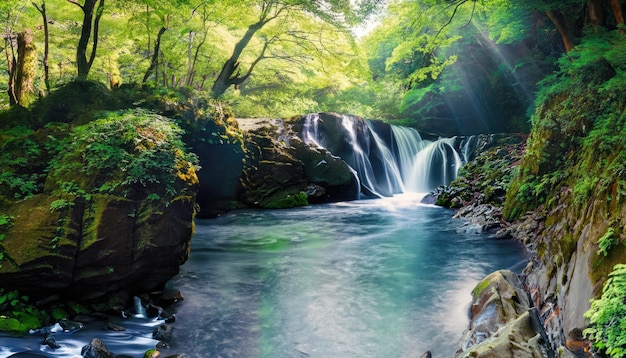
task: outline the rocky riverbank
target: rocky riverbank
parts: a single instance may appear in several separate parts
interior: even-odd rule
[[[438,204],[461,209],[456,214],[495,238],[512,237],[524,243],[529,251],[530,261],[522,273],[521,278],[532,307],[536,308],[539,319],[547,337],[546,351],[561,357],[583,357],[601,353],[618,358],[623,350],[623,334],[615,326],[623,317],[623,303],[612,307],[602,293],[614,291],[615,280],[607,279],[612,276],[622,279],[618,264],[623,263],[626,253],[624,228],[626,217],[624,183],[626,143],[617,128],[624,128],[624,109],[626,105],[623,97],[610,97],[601,102],[595,100],[598,93],[618,84],[612,79],[619,75],[619,61],[609,56],[583,66],[573,64],[566,76],[556,78],[554,85],[541,94],[533,119],[533,128],[525,149],[508,147],[484,152],[489,156],[465,167],[463,177],[439,192]],[[493,183],[491,178],[498,178],[502,183]],[[520,338],[513,335],[510,340],[516,341]]]

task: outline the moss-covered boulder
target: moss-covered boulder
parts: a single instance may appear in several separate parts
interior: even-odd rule
[[[198,183],[194,156],[185,152],[180,129],[167,118],[141,111],[104,112],[89,123],[73,127],[65,126],[66,134],[59,130],[58,137],[36,135],[31,133],[21,136],[6,136],[3,147],[10,141],[42,139],[35,148],[48,154],[39,156],[50,160],[50,164],[33,163],[33,168],[46,167],[38,175],[35,188],[26,194],[17,189],[5,194],[0,206],[1,221],[0,230],[0,279],[5,289],[15,289],[36,297],[56,295],[77,300],[99,297],[120,290],[143,291],[158,287],[178,272],[178,267],[187,259],[195,211],[195,195]],[[21,165],[4,161],[14,177],[19,179]],[[29,147],[29,143],[14,144],[15,148]]]
[[[106,86],[98,82],[85,80],[78,80],[69,83],[35,103],[31,112],[34,116],[32,126],[35,128],[39,128],[50,122],[81,123],[86,123],[91,120],[91,116],[95,111],[108,110],[112,110],[120,108],[119,102],[112,94]]]
[[[531,305],[520,278],[510,271],[502,270],[491,274],[477,284],[473,291],[473,298],[470,313],[470,325],[464,337],[457,357],[506,358],[540,358],[547,357],[545,334],[542,330],[536,311],[530,311]]]
[[[327,151],[305,144],[299,136],[303,118],[292,118],[290,119],[239,119],[238,121],[244,136],[245,152],[243,172],[241,178],[240,199],[245,205],[267,208],[286,208],[314,203],[330,202],[357,199],[359,190],[358,182],[349,166],[340,158]]]
[[[285,208],[306,205],[307,201],[297,200],[301,192],[305,192],[307,183],[303,163],[293,156],[286,142],[280,140],[274,137],[272,126],[264,126],[245,132],[245,148],[244,168],[241,179],[241,199],[246,205],[268,208]]]
[[[515,274],[510,271],[503,270],[494,272],[477,284],[472,293],[473,295],[470,312],[470,326],[463,340],[462,347],[464,350],[489,338],[501,327],[516,319],[519,316],[530,308],[530,304],[520,279]]]

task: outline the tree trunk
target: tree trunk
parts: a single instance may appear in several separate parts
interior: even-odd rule
[[[603,6],[604,0],[589,0],[588,5],[588,14],[587,23],[592,27],[594,32],[597,32],[598,28],[603,25]]]
[[[556,12],[552,10],[547,10],[546,14],[553,23],[557,29],[561,37],[564,47],[566,53],[568,53],[574,46],[569,33],[564,16],[561,12]]]
[[[85,0],[84,5],[78,4],[76,0],[67,0],[70,2],[79,6],[82,10],[84,15],[81,30],[81,35],[78,43],[76,59],[78,70],[78,78],[82,79],[86,79],[89,73],[94,60],[97,49],[99,24],[103,11],[105,0]],[[92,40],[92,47],[89,59],[87,57],[87,49],[91,38]],[[92,28],[93,30],[93,37],[92,34]],[[96,10],[96,5],[98,6]]]
[[[158,71],[155,72],[157,68],[158,62],[158,58],[160,50],[161,39],[166,30],[166,27],[161,27],[158,34],[155,42],[154,51],[152,56],[151,63],[143,78],[142,82],[145,83],[149,78],[154,71],[155,73],[155,82],[159,81],[158,80]]]
[[[31,30],[27,30],[18,34],[17,38],[18,48],[18,55],[15,76],[15,96],[18,102],[21,106],[26,107],[32,103],[36,98],[34,82],[36,76],[38,59],[36,49],[33,43],[33,35]]]
[[[228,88],[232,85],[240,84],[242,81],[239,70],[239,57],[251,40],[256,32],[262,28],[269,20],[262,20],[254,24],[250,25],[248,29],[244,35],[235,46],[234,50],[230,57],[223,66],[221,71],[213,85],[211,91],[212,96],[215,98],[222,96]]]
[[[5,38],[5,53],[7,64],[8,81],[7,86],[7,93],[9,98],[9,102],[10,106],[16,105],[18,103],[17,98],[15,92],[15,74],[17,66],[17,62],[15,52],[14,44],[14,40],[11,33],[7,29],[7,34]]]
[[[622,10],[622,7],[618,0],[610,0],[610,3],[614,17],[616,21],[616,23],[621,33],[623,34],[625,33],[624,24],[624,18]]]
[[[46,5],[44,0],[40,6],[34,3],[33,4],[37,10],[41,13],[43,22],[44,34],[44,56],[43,60],[44,70],[44,82],[46,90],[46,94],[50,92],[49,67],[49,34],[48,21],[46,11]]]

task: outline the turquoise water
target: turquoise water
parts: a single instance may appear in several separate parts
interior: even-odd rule
[[[510,268],[519,272],[525,263],[524,249],[516,242],[490,240],[476,233],[476,228],[463,226],[463,221],[452,218],[453,211],[419,204],[419,196],[404,195],[392,198],[323,205],[280,211],[246,211],[231,213],[213,220],[197,220],[190,261],[181,267],[181,273],[168,283],[168,288],[181,290],[186,299],[170,309],[177,317],[165,356],[182,352],[187,357],[418,357],[429,349],[435,357],[452,357],[468,324],[467,313],[473,287],[484,276],[497,269]],[[130,329],[124,332],[113,332],[103,329],[105,322],[92,322],[78,332],[53,334],[61,348],[54,350],[42,345],[43,335],[37,334],[18,339],[0,336],[0,357],[29,350],[50,357],[80,357],[80,350],[91,338],[98,337],[116,354],[140,357],[157,343],[150,336],[158,321],[136,318],[125,320],[119,318],[112,321]]]
[[[405,195],[393,198],[326,205],[283,211],[248,211],[229,214],[214,220],[198,221],[190,261],[182,267],[181,274],[169,283],[170,288],[181,289],[186,299],[175,308],[177,319],[171,350],[197,357],[417,357],[429,349],[436,357],[452,357],[468,324],[467,314],[472,288],[484,276],[497,269],[510,268],[519,271],[525,262],[523,248],[515,242],[490,240],[476,233],[474,228],[461,226],[463,221],[452,219],[452,211],[418,204],[418,197]]]

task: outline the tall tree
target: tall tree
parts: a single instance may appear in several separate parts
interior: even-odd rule
[[[96,56],[98,44],[99,26],[101,18],[103,14],[105,0],[85,0],[82,5],[76,0],[66,0],[69,2],[78,6],[83,11],[83,19],[80,38],[78,44],[76,54],[76,60],[78,71],[78,79],[86,79],[90,71]],[[91,51],[88,58],[87,51],[91,39]]]
[[[16,64],[15,79],[15,97],[17,101],[21,106],[26,107],[34,101],[35,97],[35,89],[34,85],[38,60],[37,57],[37,52],[33,40],[33,31],[28,29],[23,32],[20,32],[17,37],[18,51],[17,50],[18,55]]]
[[[42,17],[42,21],[44,30],[44,56],[43,60],[44,70],[44,81],[47,92],[50,92],[50,85],[49,62],[49,34],[48,19],[46,9],[46,4],[44,0],[40,6],[33,2],[33,4],[40,13]]]
[[[281,18],[288,19],[291,14],[298,13],[305,13],[339,29],[345,26],[348,21],[355,21],[355,12],[350,0],[333,0],[324,2],[301,0],[261,0],[254,3],[258,10],[258,16],[255,22],[249,25],[243,36],[236,43],[230,56],[224,64],[211,89],[212,96],[221,97],[229,87],[240,85],[248,79],[259,62],[267,58],[267,51],[279,38],[283,34],[278,34],[265,38],[255,57],[249,64],[247,68],[243,69],[240,60],[243,53],[257,33],[270,23]],[[293,40],[308,40],[300,36],[295,36]]]

